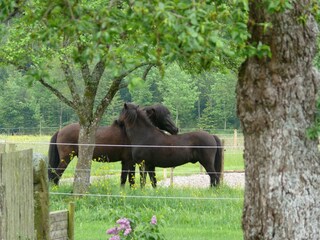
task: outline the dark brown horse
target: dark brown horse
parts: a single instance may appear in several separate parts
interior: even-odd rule
[[[98,146],[101,145],[126,145],[130,144],[125,131],[124,126],[121,126],[118,121],[116,121],[110,126],[102,126],[97,129],[95,141],[97,145],[94,150],[93,157],[93,161],[106,162],[112,162],[121,161],[122,165],[121,181],[121,185],[124,185],[129,173],[129,181],[131,186],[134,185],[134,180],[135,164],[132,159],[131,148],[127,147],[111,146]],[[73,158],[78,155],[78,139],[80,128],[80,126],[77,122],[66,126],[52,136],[49,148],[49,166],[48,175],[50,180],[57,184],[68,165]],[[172,120],[169,110],[164,106],[160,104],[150,106],[142,109],[154,125],[172,134],[177,134],[178,130]]]
[[[155,167],[161,167],[165,168],[170,167],[175,167],[190,162],[194,163],[199,162],[206,170],[210,178],[210,182],[211,186],[215,186],[219,183],[221,167],[221,147],[220,140],[217,141],[218,138],[203,131],[199,131],[176,135],[169,135],[165,134],[155,127],[147,116],[145,112],[138,108],[138,106],[131,103],[125,103],[119,118],[119,122],[124,124],[128,138],[132,145],[132,154],[134,162],[139,164],[144,163],[145,169],[142,175],[142,188],[145,184],[146,172],[148,172],[153,187],[156,187]],[[150,145],[142,148],[141,145]]]

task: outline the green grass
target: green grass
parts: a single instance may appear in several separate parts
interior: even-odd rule
[[[32,135],[24,136],[16,136],[0,135],[0,141],[12,142],[16,144],[16,149],[19,150],[25,149],[32,148],[34,152],[38,152],[47,155],[48,151],[49,143],[51,136],[30,136]],[[227,147],[224,152],[224,170],[244,170],[244,165],[243,154],[242,149],[238,148],[235,149]],[[92,167],[92,176],[117,175],[120,179],[121,162],[110,163],[106,164],[106,163],[93,162]],[[199,163],[194,164],[190,163],[182,166],[176,167],[174,171],[174,176],[188,175],[197,174],[200,172],[200,167]],[[70,164],[64,174],[62,178],[68,178],[73,177],[77,158],[75,158]],[[164,170],[161,168],[157,168],[156,172],[158,180],[162,180],[164,175]],[[169,178],[170,172],[168,169],[167,174]]]
[[[160,223],[160,230],[169,240],[192,239],[242,239],[241,220],[243,201],[243,190],[222,186],[218,189],[175,188],[163,188],[151,189],[150,184],[143,190],[138,189],[120,188],[119,183],[121,166],[120,162],[106,164],[104,163],[93,162],[91,176],[115,175],[108,180],[94,182],[90,189],[89,193],[94,195],[77,198],[67,195],[58,195],[50,194],[50,210],[66,209],[70,201],[74,201],[76,205],[75,224],[75,239],[84,240],[109,239],[105,233],[107,229],[114,226],[116,220],[121,217],[136,218],[149,222],[153,215],[156,215]],[[47,154],[50,136],[0,136],[0,141],[15,142],[18,150],[31,148],[36,152]],[[225,157],[224,170],[244,170],[242,150],[227,148],[224,153]],[[199,164],[186,164],[174,169],[174,176],[196,174],[200,172]],[[72,192],[72,185],[62,185],[58,187],[51,186],[49,191],[68,194]],[[76,159],[71,162],[62,178],[73,177]],[[163,178],[163,169],[157,168],[157,177],[159,181]]]
[[[148,187],[144,190],[127,188],[123,189],[119,188],[116,178],[111,180],[97,182],[92,185],[90,189],[90,196],[86,196],[81,198],[72,198],[71,196],[57,195],[50,194],[51,210],[65,209],[69,201],[75,201],[76,205],[75,234],[75,239],[108,239],[105,231],[115,225],[115,221],[122,217],[126,217],[130,219],[138,218],[142,221],[148,222],[154,214],[160,223],[160,231],[165,235],[166,239],[174,240],[187,239],[242,239],[241,221],[241,217],[243,201],[243,190],[239,189],[233,189],[226,186],[222,186],[218,189],[174,188],[159,188],[155,190]],[[50,191],[57,192],[68,193],[72,190],[70,186],[65,185],[60,187],[52,187]]]

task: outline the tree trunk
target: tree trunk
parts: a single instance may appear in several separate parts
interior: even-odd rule
[[[237,90],[237,100],[238,114],[243,128],[245,143],[245,149],[244,153],[246,174],[244,207],[243,214],[243,226],[245,239],[320,239],[320,164],[316,140],[310,140],[306,134],[307,130],[315,121],[315,104],[319,76],[312,65],[316,45],[317,25],[314,19],[307,10],[310,3],[308,0],[292,1],[293,8],[280,13],[269,14],[261,1],[249,1],[250,14],[248,27],[252,37],[251,43],[263,43],[271,47],[272,58],[260,58],[254,57],[248,58],[240,68]],[[260,23],[273,23],[266,31]],[[307,22],[300,21],[303,17]]]
[[[78,161],[76,166],[74,182],[73,191],[78,194],[83,194],[87,192],[90,185],[91,165],[94,148],[96,131],[96,127],[91,125],[87,127],[80,125],[79,139],[78,142],[79,144]]]

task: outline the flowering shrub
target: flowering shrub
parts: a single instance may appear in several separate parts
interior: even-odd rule
[[[165,239],[163,235],[159,232],[156,216],[152,216],[150,222],[139,222],[125,218],[121,218],[115,222],[118,224],[114,227],[107,230],[106,233],[111,235],[113,236],[108,239],[111,240],[139,240],[143,239],[152,240],[161,240]]]

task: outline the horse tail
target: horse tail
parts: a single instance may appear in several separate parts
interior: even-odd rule
[[[215,140],[217,144],[217,149],[215,157],[214,166],[215,170],[219,176],[219,179],[221,174],[222,168],[222,153],[223,149],[222,147],[222,143],[219,137],[215,135],[212,135]]]
[[[57,176],[54,169],[58,167],[60,160],[57,143],[57,138],[59,131],[57,131],[51,138],[49,148],[48,156],[49,160],[48,169],[48,176],[50,182],[50,180],[54,180],[58,177]]]

